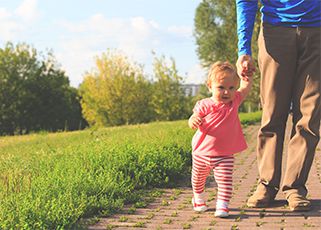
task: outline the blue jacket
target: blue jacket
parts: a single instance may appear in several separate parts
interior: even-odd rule
[[[262,21],[273,25],[291,27],[296,27],[300,26],[305,27],[321,27],[321,0],[261,0],[262,6],[260,10],[262,14]],[[236,0],[237,16],[237,27],[239,55],[246,54],[251,55],[251,41],[255,19],[258,6],[258,0]]]

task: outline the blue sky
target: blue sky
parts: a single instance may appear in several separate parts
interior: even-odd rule
[[[195,40],[193,36],[193,26],[195,9],[202,0],[89,0],[0,0],[0,43],[2,48],[7,41],[15,43],[24,42],[33,46],[40,52],[45,52],[49,49],[53,51],[55,57],[70,79],[71,85],[76,87],[81,83],[85,73],[95,67],[94,58],[100,55],[108,49],[118,49],[132,60],[143,65],[146,73],[152,73],[152,50],[156,52],[157,56],[163,55],[174,58],[180,75],[184,77],[186,83],[203,83],[205,78],[205,72],[201,67],[196,52]]]

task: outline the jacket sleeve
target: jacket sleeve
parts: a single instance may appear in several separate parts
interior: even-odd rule
[[[238,54],[239,56],[245,54],[252,55],[251,48],[251,41],[253,32],[254,24],[258,6],[258,0],[236,0],[237,20],[237,24],[238,46]]]

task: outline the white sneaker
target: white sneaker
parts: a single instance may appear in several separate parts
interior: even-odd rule
[[[194,198],[192,198],[192,200],[193,210],[199,212],[205,212],[207,209],[206,203],[205,202],[201,203],[195,203]]]
[[[221,208],[216,210],[214,216],[215,214],[215,218],[216,217],[224,218],[229,216],[229,210],[226,208]]]

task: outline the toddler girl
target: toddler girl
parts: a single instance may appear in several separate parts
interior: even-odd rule
[[[232,193],[232,176],[234,159],[233,154],[245,150],[247,147],[243,134],[238,116],[238,108],[249,92],[252,84],[252,78],[244,76],[241,79],[240,87],[237,89],[240,80],[233,66],[227,62],[216,62],[211,66],[208,76],[207,85],[212,94],[210,98],[203,99],[197,102],[193,110],[193,113],[188,122],[189,126],[193,129],[198,129],[192,140],[192,157],[193,161],[192,168],[192,180],[193,195],[192,202],[194,211],[206,211],[207,207],[204,198],[204,188],[207,176],[210,174],[210,170],[214,170],[214,176],[218,186],[217,199],[215,217],[228,217],[228,206]]]

